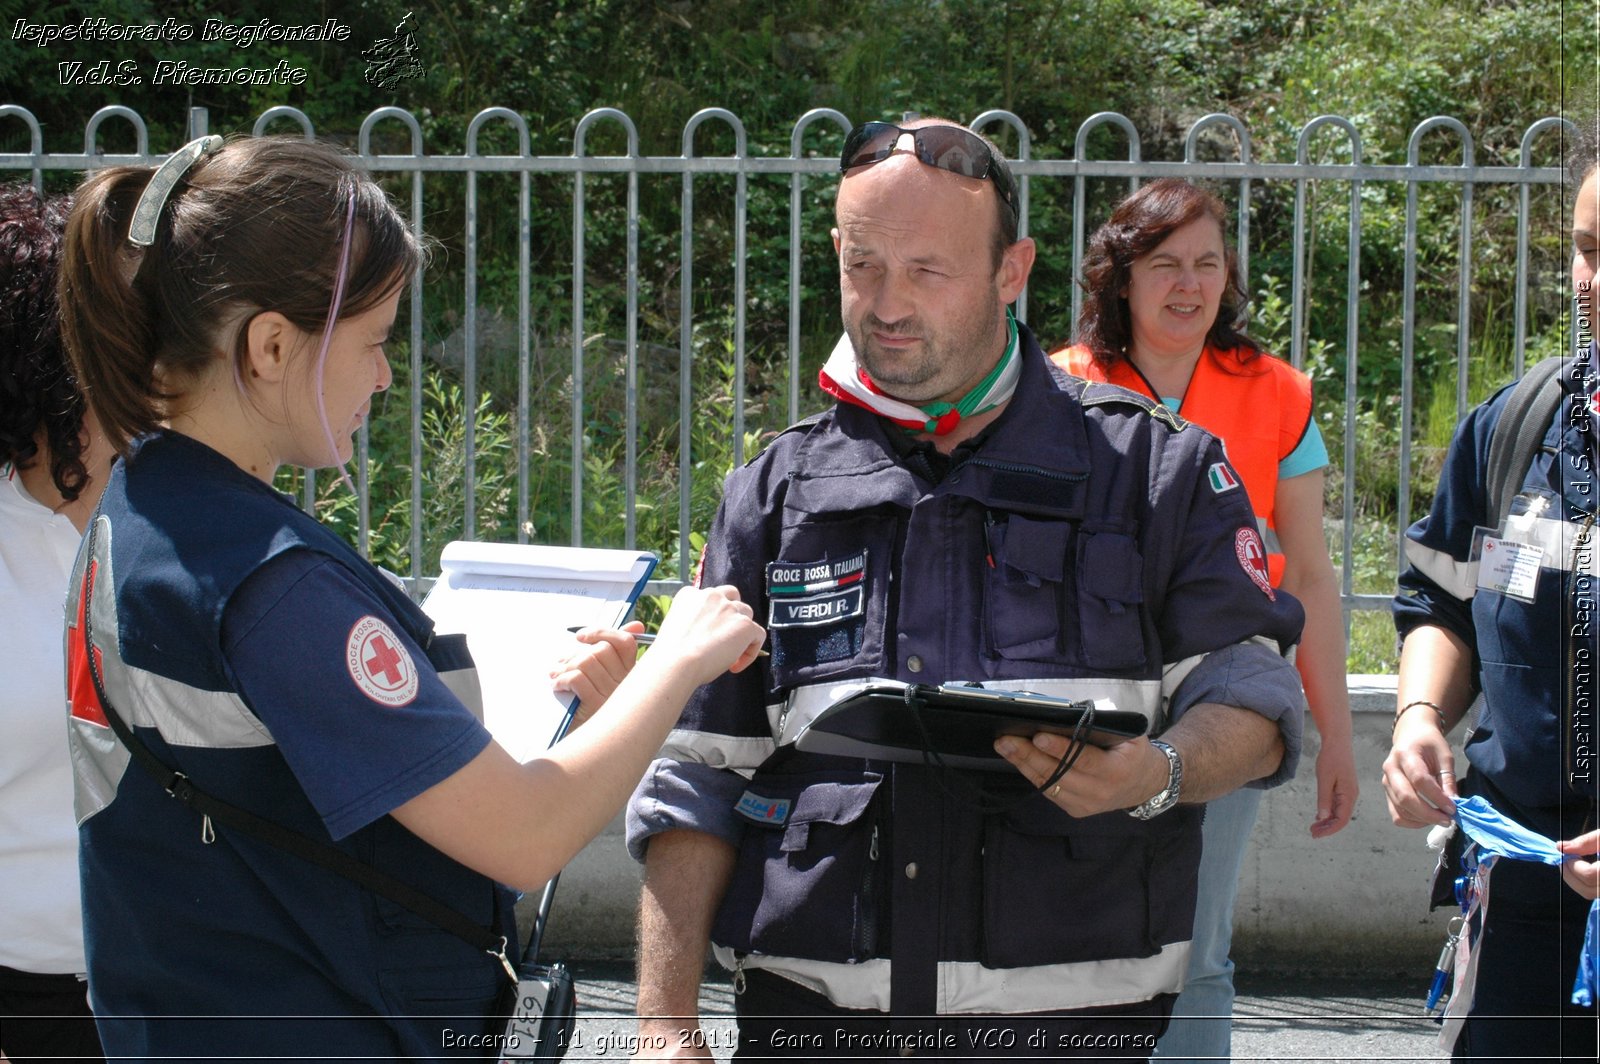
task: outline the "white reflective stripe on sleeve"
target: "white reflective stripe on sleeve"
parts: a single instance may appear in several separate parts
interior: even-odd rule
[[[1140,1003],[1163,993],[1175,993],[1180,988],[1190,952],[1190,942],[1170,944],[1153,956],[1001,969],[986,967],[977,962],[939,962],[936,1007],[941,1014],[1007,1014],[1069,1010]],[[714,944],[713,953],[720,964],[732,971],[741,958],[744,969],[761,968],[823,995],[840,1008],[889,1011],[891,962],[885,958],[850,964],[752,954],[737,958],[733,949]]]
[[[984,689],[1035,693],[1049,697],[1076,700],[1110,699],[1118,710],[1137,712],[1145,718],[1146,730],[1160,709],[1163,685],[1158,681],[1091,677],[1083,678],[1046,678],[1041,677],[983,681]],[[817,716],[830,706],[871,685],[906,686],[898,681],[876,678],[867,678],[795,687],[778,715],[775,728],[780,746],[792,743]]]
[[[1404,548],[1407,561],[1454,598],[1464,602],[1471,599],[1475,594],[1478,570],[1478,563],[1458,561],[1448,554],[1425,546],[1407,537]]]
[[[1193,655],[1163,666],[1163,674],[1160,684],[1160,714],[1153,732],[1157,734],[1165,730],[1169,723],[1170,714],[1168,708],[1173,695],[1192,671],[1206,655]]]
[[[747,776],[774,752],[776,745],[770,737],[740,737],[682,729],[675,729],[670,732],[659,753],[660,757],[681,761],[706,764],[710,767],[735,771]]]
[[[1163,705],[1169,701],[1175,692],[1192,671],[1206,656],[1201,653],[1164,666],[1162,679],[1160,683],[1161,696]]]
[[[1167,705],[1189,675],[1208,655],[1201,653],[1164,666],[1161,684],[1162,713],[1165,718]],[[1249,643],[1259,644],[1276,655],[1284,657],[1290,664],[1294,664],[1296,647],[1291,647],[1286,651],[1274,640],[1268,637],[1258,635],[1233,645],[1243,645]],[[1163,728],[1167,722],[1162,720]]]
[[[1279,642],[1264,635],[1256,635],[1243,642],[1259,644],[1273,653],[1287,658],[1292,662],[1295,650],[1299,644],[1284,649]]]

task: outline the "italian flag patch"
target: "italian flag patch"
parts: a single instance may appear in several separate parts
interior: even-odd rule
[[[1239,483],[1233,472],[1225,463],[1220,462],[1214,464],[1209,468],[1208,477],[1213,492],[1219,494],[1237,488]]]

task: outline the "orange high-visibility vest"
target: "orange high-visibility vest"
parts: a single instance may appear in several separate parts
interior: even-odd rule
[[[1178,414],[1222,439],[1228,459],[1242,479],[1269,551],[1268,564],[1271,584],[1280,585],[1285,561],[1278,548],[1273,517],[1280,462],[1298,447],[1310,424],[1312,398],[1310,378],[1285,362],[1264,352],[1253,358],[1237,349],[1218,351],[1207,344],[1184,392]],[[1068,373],[1090,380],[1110,382],[1161,400],[1142,373],[1126,358],[1119,359],[1107,370],[1095,362],[1087,347],[1076,345],[1054,352],[1050,357]]]

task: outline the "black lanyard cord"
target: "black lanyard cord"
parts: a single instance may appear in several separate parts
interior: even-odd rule
[[[979,811],[988,814],[1009,812],[1033,796],[1027,793],[1006,801],[994,801],[984,789],[973,785],[951,767],[936,748],[923,716],[923,689],[919,684],[907,685],[904,695],[904,702],[919,730],[924,765],[937,771],[935,777],[945,794],[973,803]],[[1041,794],[1060,781],[1078,760],[1087,744],[1092,731],[1095,712],[1092,703],[1086,703],[1069,739],[1068,746],[1050,775],[1034,789]]]

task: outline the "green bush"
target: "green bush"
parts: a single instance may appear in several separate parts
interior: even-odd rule
[[[1478,165],[1516,165],[1521,134],[1534,119],[1593,102],[1596,49],[1590,6],[1550,0],[1360,0],[1332,5],[1303,0],[1170,0],[801,0],[766,6],[734,0],[512,0],[494,5],[438,0],[413,18],[427,76],[381,92],[365,82],[359,45],[387,34],[409,9],[397,0],[361,0],[338,8],[353,45],[257,45],[249,64],[287,60],[310,71],[305,88],[202,86],[181,94],[60,85],[36,48],[0,51],[0,85],[28,87],[22,102],[42,119],[46,151],[76,150],[85,118],[103,104],[130,104],[147,119],[155,152],[181,141],[189,106],[209,107],[214,132],[244,131],[265,107],[285,103],[305,110],[321,134],[349,143],[367,112],[392,103],[416,115],[428,154],[460,154],[471,117],[490,105],[516,108],[535,154],[570,153],[578,120],[594,107],[618,107],[635,120],[642,154],[678,155],[684,123],[703,106],[726,106],[745,123],[750,156],[786,155],[795,119],[812,107],[835,107],[853,120],[896,117],[905,109],[966,119],[995,106],[1015,112],[1031,133],[1034,159],[1070,158],[1079,123],[1098,110],[1120,111],[1140,130],[1143,159],[1180,159],[1189,125],[1211,111],[1240,117],[1258,161],[1292,160],[1302,127],[1319,114],[1347,115],[1361,132],[1363,163],[1403,163],[1412,131],[1431,115],[1454,115],[1471,131]],[[622,547],[628,539],[625,345],[630,235],[636,241],[638,392],[634,542],[663,555],[662,578],[683,579],[696,551],[679,548],[708,528],[725,473],[788,422],[823,405],[814,374],[839,332],[830,235],[833,181],[807,178],[802,199],[798,395],[790,395],[789,178],[749,173],[742,334],[745,435],[737,437],[731,413],[742,375],[736,363],[733,176],[695,177],[690,410],[679,411],[681,175],[638,174],[639,218],[629,234],[627,175],[586,175],[581,367],[586,395],[577,435],[584,544]],[[1253,333],[1286,358],[1299,339],[1331,455],[1327,516],[1340,520],[1347,491],[1355,514],[1354,589],[1380,595],[1393,588],[1398,518],[1424,513],[1457,415],[1458,330],[1466,329],[1468,403],[1486,396],[1512,372],[1511,300],[1519,231],[1529,239],[1528,361],[1562,349],[1566,335],[1564,189],[1535,188],[1527,221],[1513,187],[1474,185],[1466,319],[1459,322],[1461,187],[1448,181],[1417,185],[1412,360],[1415,417],[1405,440],[1398,407],[1404,360],[1407,187],[1388,181],[1362,184],[1354,465],[1344,469],[1349,183],[1307,181],[1302,336],[1292,337],[1294,185],[1256,180],[1243,204],[1234,182],[1219,185],[1231,208],[1250,212]],[[370,555],[401,574],[432,575],[443,543],[458,535],[568,543],[573,525],[573,175],[528,177],[528,271],[519,268],[521,177],[477,175],[475,306],[513,321],[525,294],[531,340],[527,362],[484,348],[475,382],[429,355],[413,381],[405,345],[396,345],[396,381],[369,421]],[[425,343],[436,346],[467,314],[467,176],[437,171],[426,179],[422,221],[438,247],[422,293]],[[1030,223],[1041,253],[1029,287],[1028,321],[1049,345],[1070,339],[1072,181],[1033,180]],[[86,11],[122,22],[200,22],[214,13],[194,0],[47,5],[57,22]],[[316,478],[317,512],[359,541],[357,499],[327,472]],[[246,2],[228,6],[229,21],[317,22],[327,4]],[[1124,179],[1092,179],[1082,212],[1091,229],[1127,189]],[[152,67],[161,45],[75,47],[70,59],[130,58]],[[690,527],[679,529],[680,418],[689,417]],[[1455,165],[1460,140],[1439,131],[1421,141],[1422,163]],[[511,124],[495,120],[478,137],[482,155],[518,151]],[[734,137],[714,120],[696,138],[697,155],[730,155]],[[626,150],[618,123],[601,122],[587,140],[591,156]],[[1312,162],[1347,161],[1345,139],[1329,131],[1309,146]],[[1122,135],[1104,128],[1089,139],[1090,158],[1123,158]],[[383,122],[373,140],[377,152],[409,152],[400,122]],[[196,45],[184,57],[203,64],[240,65],[236,49]],[[830,123],[812,129],[804,150],[828,158],[841,139]],[[1232,136],[1202,137],[1200,159],[1233,159]],[[422,461],[412,468],[412,395],[422,397]],[[28,152],[25,129],[0,123],[0,151]],[[1385,661],[1382,641],[1363,636],[1351,660]],[[132,147],[125,122],[112,122],[103,141],[111,151]],[[410,175],[387,174],[383,184],[409,206]],[[1534,162],[1554,163],[1560,138],[1539,141]],[[475,473],[469,486],[464,456],[469,422]],[[47,184],[65,186],[78,175],[48,171]],[[1409,453],[1408,492],[1401,498],[1401,455]],[[526,379],[529,417],[520,422],[518,396]],[[990,127],[1014,155],[1016,135]]]

